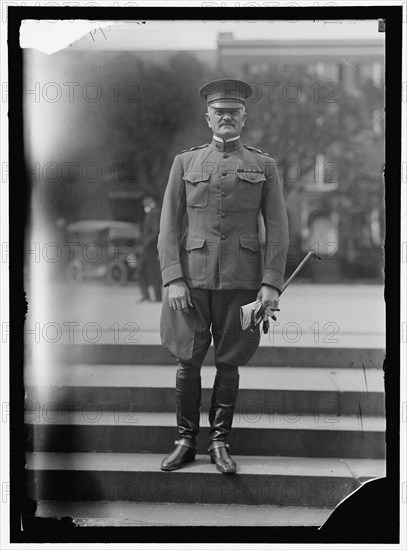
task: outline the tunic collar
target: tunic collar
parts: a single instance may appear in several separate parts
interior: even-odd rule
[[[213,136],[212,143],[211,145],[219,152],[230,152],[241,148],[241,143],[240,136],[223,141],[222,139],[217,136]]]

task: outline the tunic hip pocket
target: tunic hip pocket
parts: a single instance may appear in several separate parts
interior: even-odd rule
[[[257,239],[249,237],[240,237],[239,240],[240,247],[239,248],[239,259],[238,268],[236,274],[237,278],[241,280],[252,281],[256,281],[261,278],[263,270],[263,254],[259,243]]]
[[[187,279],[194,280],[201,280],[206,277],[207,261],[207,253],[205,244],[206,240],[204,237],[186,237],[183,241],[181,247],[183,276]]]

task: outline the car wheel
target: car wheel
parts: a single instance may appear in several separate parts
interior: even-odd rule
[[[111,285],[125,285],[128,279],[127,268],[123,263],[114,261],[109,263],[107,267],[106,278],[107,282]]]

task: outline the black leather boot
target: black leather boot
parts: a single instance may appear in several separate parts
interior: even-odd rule
[[[177,425],[179,436],[179,440],[175,441],[176,447],[161,463],[161,469],[165,471],[169,471],[181,468],[186,463],[195,460],[196,448],[195,440],[199,430],[201,398],[201,380],[200,373],[191,372],[191,377],[185,368],[177,372],[176,379],[177,421]]]
[[[201,377],[199,376],[190,377],[184,373],[177,372],[176,378],[177,422],[179,437],[183,438],[185,437],[194,440],[198,434],[199,430],[201,399]]]
[[[236,473],[236,464],[231,457],[229,453],[229,445],[224,441],[212,441],[212,442],[208,449],[211,458],[211,462],[216,465],[217,470],[224,474],[232,473]]]
[[[210,430],[209,435],[211,441],[216,440],[221,440],[225,441],[231,432],[232,425],[239,385],[239,373],[234,376],[223,375],[216,373],[209,413]]]
[[[161,470],[166,471],[170,471],[174,470],[179,469],[186,463],[191,462],[195,460],[196,452],[196,447],[195,443],[191,440],[186,438],[182,438],[174,442],[176,446],[172,453],[171,453],[162,461],[161,466]]]
[[[216,464],[217,469],[223,473],[232,473],[236,472],[236,463],[231,459],[226,441],[231,431],[236,400],[238,392],[239,382],[239,373],[236,376],[224,375],[217,373],[215,379],[209,415],[209,421],[211,426],[209,434],[211,442],[208,451],[210,454],[212,463]]]

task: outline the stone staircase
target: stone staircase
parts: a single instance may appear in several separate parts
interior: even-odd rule
[[[238,516],[241,525],[275,525],[279,522],[289,525],[320,525],[338,503],[369,479],[385,476],[385,436],[383,362],[384,352],[380,349],[260,347],[248,366],[240,367],[240,393],[230,440],[231,452],[238,465],[238,473],[231,476],[221,475],[210,462],[206,449],[208,445],[208,411],[215,370],[211,348],[202,370],[203,400],[197,460],[178,471],[167,473],[160,470],[160,461],[172,448],[177,435],[175,424],[175,362],[161,346],[88,344],[53,346],[50,365],[29,363],[25,371],[27,452],[26,457],[27,491],[38,503],[37,515],[44,516],[70,515],[80,525],[232,525]],[[253,505],[263,512],[253,515]]]

